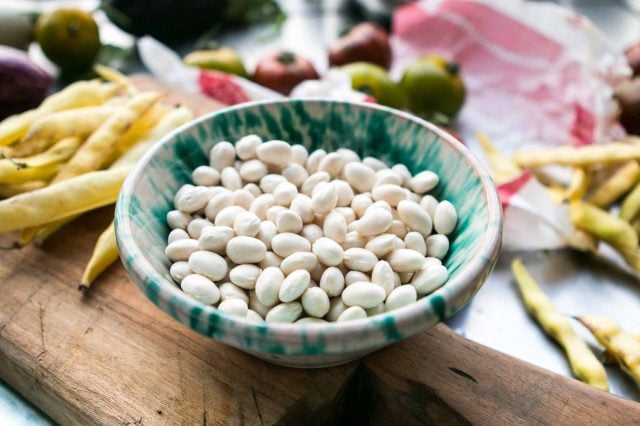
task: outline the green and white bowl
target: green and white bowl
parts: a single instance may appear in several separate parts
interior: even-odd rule
[[[149,299],[172,317],[200,333],[274,363],[298,367],[320,367],[343,363],[410,336],[451,316],[463,307],[480,288],[495,264],[501,242],[502,224],[501,206],[496,190],[485,169],[460,142],[430,123],[403,112],[373,104],[322,100],[281,100],[246,104],[219,111],[198,119],[169,134],[140,161],[124,183],[116,208],[116,233],[120,255],[129,274]],[[361,156],[374,156],[390,164],[403,163],[414,174],[427,169],[439,174],[440,182],[432,193],[439,199],[449,200],[458,209],[459,221],[445,262],[450,274],[448,282],[435,292],[406,307],[364,319],[332,324],[288,324],[258,323],[221,313],[213,307],[202,304],[181,291],[169,275],[170,262],[163,256],[168,233],[166,214],[172,207],[174,194],[181,185],[190,182],[191,172],[195,167],[208,163],[208,153],[213,145],[222,140],[234,141],[253,132],[265,140],[278,139],[306,146],[310,151],[319,148],[331,151],[344,147],[354,150]]]

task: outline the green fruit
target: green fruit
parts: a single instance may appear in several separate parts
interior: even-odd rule
[[[443,58],[435,55],[421,58],[414,62],[406,69],[400,84],[407,95],[407,107],[414,113],[429,118],[440,115],[452,118],[456,115],[464,104],[465,96],[465,88],[459,73],[457,64],[447,61]]]
[[[185,64],[201,68],[215,70],[237,75],[246,78],[248,76],[240,55],[235,50],[228,48],[221,48],[213,50],[207,50],[195,51],[188,54],[184,59]]]
[[[41,16],[37,22],[35,32],[35,39],[40,45],[45,55],[63,70],[68,71],[75,71],[85,69],[92,65],[100,50],[101,46],[97,24],[89,13],[79,9],[58,9],[50,13]]]
[[[404,94],[400,88],[390,78],[384,69],[374,64],[363,62],[356,62],[339,68],[351,77],[353,89],[370,95],[380,104],[396,108],[402,108],[404,105]]]

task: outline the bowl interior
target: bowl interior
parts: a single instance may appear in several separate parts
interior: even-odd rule
[[[180,292],[168,274],[170,264],[163,254],[169,229],[165,220],[167,212],[172,209],[174,195],[180,186],[190,182],[191,171],[196,167],[208,163],[208,152],[215,143],[225,140],[232,142],[247,134],[256,133],[264,139],[280,139],[293,144],[302,144],[310,150],[321,148],[328,151],[349,147],[362,157],[374,156],[390,164],[403,163],[413,175],[426,169],[439,174],[440,182],[432,194],[440,200],[449,200],[458,209],[459,221],[448,255],[444,261],[450,272],[449,282],[442,288],[417,303],[429,303],[436,317],[435,321],[444,319],[459,310],[481,286],[480,276],[488,274],[499,245],[501,216],[499,202],[488,177],[476,160],[461,153],[467,149],[430,124],[404,113],[374,105],[331,101],[289,100],[239,106],[202,118],[169,136],[146,155],[123,188],[116,212],[116,226],[129,222],[127,233],[118,231],[118,242],[128,267],[137,262],[135,257],[140,256],[155,269],[155,274],[143,275],[141,286],[151,300],[183,322],[189,324],[189,318],[181,318],[174,305],[166,302],[160,294],[167,291],[173,293]],[[469,283],[469,278],[477,279],[475,283]]]

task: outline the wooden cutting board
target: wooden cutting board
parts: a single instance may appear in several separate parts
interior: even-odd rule
[[[0,252],[0,377],[61,424],[370,424],[478,423],[631,424],[640,422],[640,405],[611,395],[492,350],[458,336],[442,324],[353,363],[328,369],[298,370],[271,365],[193,332],[156,308],[135,287],[120,264],[112,266],[85,297],[76,288],[98,233],[112,220],[112,207],[90,213],[62,229],[42,246]],[[220,107],[216,103],[173,92],[173,97],[201,112]],[[0,236],[0,247],[10,246],[12,234]]]

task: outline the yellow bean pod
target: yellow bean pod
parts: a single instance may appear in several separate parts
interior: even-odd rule
[[[538,149],[533,150],[529,149],[516,152],[513,157],[513,161],[519,166],[525,168],[536,167],[540,167],[551,164],[579,167],[589,166],[589,165],[621,162],[636,159],[640,159],[640,145],[635,145],[619,142],[615,143],[591,145],[582,147],[566,146],[562,146]]]
[[[38,189],[47,186],[47,182],[35,180],[36,181],[31,181],[20,184],[0,184],[0,198],[6,198],[14,196],[20,194]]]
[[[85,142],[54,179],[57,182],[92,171],[102,168],[116,151],[119,140],[140,116],[141,116],[160,99],[160,94],[153,92],[146,92],[135,96],[128,101],[106,120]]]
[[[535,281],[527,271],[521,259],[515,259],[512,263],[512,271],[516,280],[526,308],[547,333],[564,349],[574,375],[579,379],[593,386],[603,390],[608,390],[608,381],[604,367],[590,350],[584,341],[580,339],[573,329],[568,319],[559,313],[551,301],[543,292]]]
[[[104,270],[118,259],[118,254],[114,226],[113,221],[99,237],[97,241],[91,258],[85,269],[79,289],[83,291],[87,291],[93,282]]]
[[[588,200],[590,203],[602,208],[607,207],[617,200],[635,186],[640,176],[640,166],[637,161],[629,161],[621,166],[592,193]]]
[[[605,347],[609,355],[613,357],[625,372],[631,376],[640,385],[640,341],[631,334],[626,332],[615,322],[605,317],[595,316],[582,316],[577,319],[590,330],[591,333],[595,336],[599,343]]]
[[[640,211],[640,184],[636,184],[636,185],[627,195],[622,202],[619,217],[624,220],[630,222],[637,216]]]
[[[12,147],[12,156],[17,157],[22,157],[36,154],[46,149],[57,141],[64,138],[74,136],[84,140],[117,109],[115,106],[103,106],[92,106],[61,111],[47,115],[35,121],[23,139]]]
[[[477,132],[476,137],[487,158],[492,179],[498,184],[510,181],[521,175],[522,171],[513,161],[498,151],[485,134],[481,132]]]
[[[28,227],[38,226],[114,203],[117,198],[120,188],[131,168],[127,166],[109,170],[92,172],[30,192],[22,194],[0,201],[0,233],[7,232]]]
[[[72,84],[60,91],[53,94],[43,101],[41,105],[37,108],[20,114],[9,117],[0,123],[0,146],[5,146],[10,145],[16,142],[26,134],[30,126],[35,120],[53,112],[74,108],[101,104],[106,100],[118,93],[122,88],[119,84],[111,83],[102,83],[98,80],[92,80],[88,81],[80,81]]]
[[[573,201],[582,199],[586,193],[590,182],[589,174],[585,170],[584,168],[575,168],[572,177],[571,181],[565,193],[565,200]]]
[[[570,217],[573,223],[577,228],[589,233],[619,249],[632,249],[638,247],[638,236],[630,224],[591,204],[580,201],[574,201],[569,204]]]

